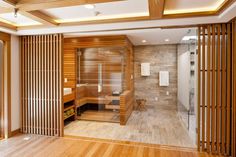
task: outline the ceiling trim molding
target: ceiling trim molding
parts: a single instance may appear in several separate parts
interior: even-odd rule
[[[123,18],[111,19],[99,20],[85,21],[75,22],[61,23],[57,25],[60,26],[76,26],[85,25],[100,24],[117,23],[124,22],[128,22],[141,21],[145,21],[150,19],[149,16],[140,16],[138,17]],[[26,26],[18,27],[18,30],[35,29],[36,28],[45,28],[45,26],[43,25],[35,25],[33,26]]]

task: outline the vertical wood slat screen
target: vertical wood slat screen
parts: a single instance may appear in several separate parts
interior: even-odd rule
[[[198,67],[198,125],[198,146],[199,150],[217,154],[227,155],[231,154],[231,114],[232,103],[231,98],[232,90],[231,92],[232,78],[232,24],[230,23],[228,24],[224,24],[208,25],[199,27],[198,36],[198,62],[199,60]]]
[[[236,156],[236,19],[234,19],[233,22],[233,29],[232,27],[233,39],[232,49],[233,55],[232,60],[233,66],[232,71],[233,69],[232,81],[233,79],[233,84],[232,86],[233,88],[232,93],[233,91],[232,98],[233,96],[232,105],[233,103],[232,108],[232,131],[231,129],[232,135],[232,139],[231,137],[232,141],[232,157]]]
[[[63,136],[62,109],[62,77],[63,72],[62,67],[62,47],[63,37],[60,33],[55,35],[48,35],[26,36],[21,36],[21,52],[22,94],[22,132],[25,133],[45,135],[52,136]]]

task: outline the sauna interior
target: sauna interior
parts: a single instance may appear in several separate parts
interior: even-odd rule
[[[133,109],[134,101],[134,83],[133,74],[134,70],[133,57],[133,46],[129,39],[125,36],[101,36],[83,37],[65,38],[64,41],[64,116],[65,124],[73,120],[85,120],[109,122],[120,123],[121,125],[125,125]]]

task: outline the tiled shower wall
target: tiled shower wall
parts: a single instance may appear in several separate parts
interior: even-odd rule
[[[160,109],[177,110],[177,45],[156,45],[154,46],[137,46],[134,48],[135,76],[135,93],[136,99],[147,99],[147,105]],[[159,71],[169,71],[170,77],[169,76],[170,85],[167,87],[159,87]],[[141,63],[144,62],[151,63],[151,75],[147,77],[141,76]]]

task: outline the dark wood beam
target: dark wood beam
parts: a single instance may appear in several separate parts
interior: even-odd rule
[[[164,10],[165,0],[149,0],[149,11],[150,19],[158,19],[162,18]]]

